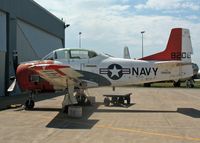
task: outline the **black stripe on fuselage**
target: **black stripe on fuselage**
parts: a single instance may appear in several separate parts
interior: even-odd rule
[[[79,78],[79,79],[86,80],[97,83],[99,86],[110,86],[111,84],[111,82],[109,80],[102,76],[98,74],[86,71],[76,70],[78,72],[84,76]]]

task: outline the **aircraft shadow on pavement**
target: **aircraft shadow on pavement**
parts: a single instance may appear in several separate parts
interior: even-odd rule
[[[98,110],[97,108],[101,105],[101,103],[97,103],[91,106],[87,106],[87,108],[83,107],[83,114],[82,118],[74,118],[68,117],[68,116],[65,112],[64,114],[60,108],[60,112],[46,125],[47,128],[51,128],[68,129],[90,129],[100,120],[89,119],[89,118],[92,114]]]
[[[177,111],[179,113],[189,116],[193,118],[200,118],[200,111],[196,109],[192,108],[178,108]]]
[[[36,107],[33,109],[28,111],[38,111],[51,112],[60,112],[61,110],[61,108],[46,108]]]
[[[137,110],[127,109],[122,107],[121,109],[115,109],[113,108],[114,106],[107,107],[103,109],[98,109],[99,106],[103,105],[103,103],[99,102],[91,106],[83,107],[83,114],[82,118],[71,118],[65,113],[63,113],[61,108],[35,108],[31,111],[47,111],[58,112],[58,114],[45,126],[48,128],[70,129],[90,129],[100,120],[89,119],[92,114],[96,112],[97,113],[101,112],[104,113],[179,113],[184,115],[189,116],[193,118],[200,118],[200,111],[196,109],[192,108],[177,108],[177,110]]]
[[[192,108],[177,108],[177,110],[176,111],[170,110],[172,111],[168,110],[127,110],[121,109],[123,110],[115,109],[99,109],[95,112],[105,112],[120,113],[179,113],[184,115],[189,116],[193,118],[200,118],[200,111],[196,109]]]

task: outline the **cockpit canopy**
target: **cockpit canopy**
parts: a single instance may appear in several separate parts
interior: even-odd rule
[[[88,59],[93,58],[99,55],[95,52],[90,50],[82,49],[66,49],[62,48],[64,49],[59,49],[54,51],[50,53],[42,59],[45,60],[63,59]]]

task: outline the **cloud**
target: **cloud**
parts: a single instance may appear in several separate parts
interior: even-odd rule
[[[198,4],[192,3],[194,2],[189,2],[182,0],[148,0],[145,4],[141,4],[135,5],[135,8],[138,9],[147,9],[164,10],[174,10],[187,9],[187,10],[189,9],[195,11],[199,10],[200,9],[200,5]]]
[[[64,18],[66,23],[70,23],[70,27],[66,28],[66,48],[78,48],[78,34],[81,30],[82,34],[82,47],[94,50],[98,52],[103,52],[108,53],[117,57],[122,57],[123,46],[129,46],[132,58],[137,58],[141,57],[141,31],[144,30],[146,31],[144,35],[144,55],[149,55],[165,49],[166,44],[170,33],[171,28],[177,27],[181,27],[190,29],[191,33],[191,37],[195,55],[194,54],[193,58],[195,62],[200,62],[198,55],[200,55],[200,50],[198,50],[200,42],[198,38],[200,34],[200,23],[190,20],[199,18],[198,15],[192,14],[190,15],[192,16],[187,18],[181,17],[178,18],[172,15],[160,15],[159,13],[150,15],[146,15],[138,14],[132,9],[132,5],[125,0],[121,2],[116,3],[116,0],[104,0],[100,1],[96,0],[84,0],[86,1],[78,0],[71,1],[65,0],[47,0],[49,1],[41,0],[36,0],[38,3],[54,14],[60,18]],[[172,1],[174,4],[173,8],[180,7],[184,8],[188,6],[193,7],[186,3],[182,3],[181,4],[182,0],[168,0],[163,2],[156,0],[149,0],[144,6],[153,8],[157,6],[161,9],[162,8],[169,9],[171,5]]]

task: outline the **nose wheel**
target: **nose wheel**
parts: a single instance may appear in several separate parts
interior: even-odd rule
[[[28,99],[27,101],[26,99],[25,105],[25,109],[30,110],[34,108],[35,103],[33,99]]]
[[[34,94],[32,92],[29,97],[26,101],[25,104],[25,108],[26,110],[30,110],[34,108],[35,104],[35,101],[33,99]]]

